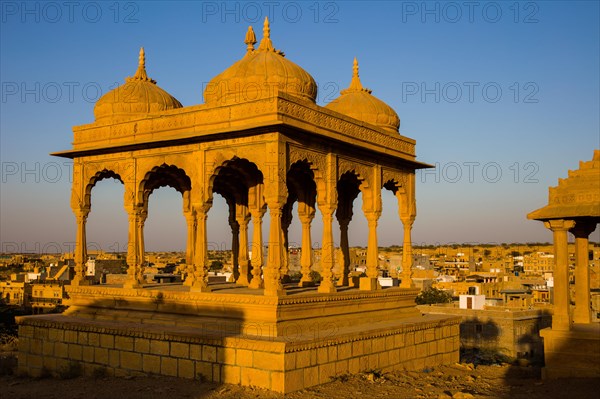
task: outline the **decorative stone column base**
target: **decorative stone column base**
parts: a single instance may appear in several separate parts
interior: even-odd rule
[[[362,277],[360,278],[359,289],[362,291],[372,291],[376,290],[381,289],[381,287],[379,283],[377,278]]]
[[[254,289],[260,289],[264,288],[264,284],[263,280],[259,277],[254,276],[250,282],[249,286],[247,287]]]
[[[317,292],[322,293],[333,293],[337,292],[337,289],[333,282],[323,280],[325,281],[322,281],[317,290]]]
[[[192,285],[190,288],[190,292],[207,293],[212,292],[212,289],[208,286]]]
[[[72,280],[71,281],[71,285],[74,286],[85,286],[92,285],[92,283],[90,280],[78,278],[77,276]]]
[[[142,288],[142,286],[141,284],[137,282],[128,281],[123,284],[123,288],[128,289],[133,289]]]

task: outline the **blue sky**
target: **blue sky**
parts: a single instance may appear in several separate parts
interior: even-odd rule
[[[21,250],[70,249],[75,236],[75,221],[69,206],[71,169],[66,159],[49,157],[48,153],[71,148],[72,126],[93,122],[93,102],[135,72],[139,47],[145,46],[148,74],[185,106],[202,103],[203,85],[245,54],[244,34],[250,24],[261,38],[263,17],[270,17],[273,44],[314,77],[320,88],[318,104],[325,105],[350,83],[353,57],[358,57],[362,83],[395,109],[401,118],[401,134],[417,140],[417,156],[420,161],[438,165],[438,169],[417,173],[417,215],[412,240],[419,244],[462,242],[485,243],[551,241],[551,236],[539,222],[528,221],[525,214],[546,204],[548,189],[600,147],[599,52],[600,22],[598,2],[255,2],[38,2],[2,1],[0,36],[0,153],[2,168],[0,199],[0,239],[3,251]],[[122,185],[103,180],[94,190],[87,239],[95,247],[110,250],[126,248],[127,221],[122,205]],[[161,188],[152,195],[146,230],[147,250],[179,250],[185,247],[185,230],[180,197],[172,188]],[[393,197],[384,194],[384,209],[378,232],[382,246],[402,243],[402,231]],[[225,202],[217,198],[209,217],[209,238],[214,248],[227,248],[230,233],[224,228]],[[357,207],[351,227],[351,245],[366,245],[366,222]],[[300,243],[299,222],[292,225],[290,241]],[[315,222],[313,237],[318,246],[321,226]],[[600,241],[598,230],[592,238]]]

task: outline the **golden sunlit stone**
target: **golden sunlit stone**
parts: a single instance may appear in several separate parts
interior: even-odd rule
[[[543,221],[546,227],[553,232],[555,266],[553,275],[554,279],[554,299],[552,327],[539,331],[544,340],[545,367],[543,371],[546,378],[589,377],[600,377],[600,324],[591,322],[590,275],[588,247],[588,238],[600,221],[600,150],[595,150],[592,161],[581,161],[579,169],[568,172],[568,178],[559,180],[558,186],[549,188],[549,204],[528,214],[527,218]],[[575,236],[575,308],[571,307],[569,271],[568,232]]]
[[[357,87],[358,74],[332,110],[315,104],[317,87],[312,77],[273,48],[267,19],[259,48],[252,28],[246,32],[246,56],[212,80],[205,92],[205,104],[183,107],[172,97],[165,97],[146,75],[142,52],[138,73],[119,89],[134,94],[125,102],[108,94],[96,104],[96,123],[74,127],[73,149],[53,154],[74,159],[71,205],[77,221],[74,280],[67,289],[69,310],[63,314],[20,318],[20,369],[33,375],[42,374],[42,365],[53,372],[72,361],[81,363],[86,374],[101,366],[111,375],[150,373],[192,378],[200,375],[210,381],[258,386],[280,392],[291,392],[327,382],[336,375],[378,369],[384,372],[403,368],[415,370],[458,361],[460,318],[435,315],[421,315],[413,302],[419,290],[412,283],[411,229],[416,216],[415,170],[430,166],[416,161],[415,141],[398,133],[399,119],[392,109]],[[91,207],[91,192],[97,182],[106,178],[118,179],[125,187],[123,203],[129,219],[126,280],[122,286],[90,286],[84,270],[87,259],[86,223]],[[187,230],[185,278],[184,285],[158,285],[144,281],[144,228],[151,192],[167,184],[182,194]],[[383,288],[379,285],[377,224],[382,212],[381,190],[390,190],[397,198],[398,224],[404,230],[402,267],[400,287]],[[215,192],[224,197],[230,210],[226,223],[232,231],[233,275],[229,283],[209,282],[207,219]],[[348,227],[353,215],[353,202],[360,192],[369,232],[366,254],[366,278],[350,278]],[[302,279],[299,284],[286,283],[289,271],[287,237],[295,201],[302,226]],[[311,278],[313,265],[311,223],[318,213],[323,222],[320,262],[322,281],[315,287]],[[334,217],[340,227],[340,248],[336,249],[333,236]],[[263,217],[269,211],[268,238],[263,246]],[[51,350],[40,354],[37,348],[42,335]],[[251,241],[247,230],[251,222],[254,234]]]
[[[225,105],[272,97],[280,93],[287,93],[304,100],[314,103],[317,93],[317,85],[313,78],[301,67],[284,57],[284,53],[274,48],[270,38],[270,29],[268,19],[265,19],[263,31],[264,35],[257,49],[253,49],[256,39],[253,31],[250,26],[246,37],[247,51],[244,57],[223,72],[212,79],[207,85],[204,92],[204,99],[207,104],[218,105]]]
[[[392,133],[398,133],[400,124],[400,120],[396,112],[388,105],[371,94],[372,91],[363,87],[358,74],[358,63],[355,57],[353,68],[353,74],[350,86],[346,89],[340,92],[341,96],[326,105],[326,108],[382,128]]]

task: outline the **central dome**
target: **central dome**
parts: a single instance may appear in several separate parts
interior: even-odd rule
[[[312,76],[299,66],[285,58],[283,52],[274,48],[270,38],[270,30],[268,18],[264,20],[263,37],[258,48],[253,49],[257,39],[251,26],[248,29],[245,40],[247,51],[245,56],[223,72],[215,77],[209,82],[204,91],[204,99],[206,104],[217,104],[222,105],[239,103],[276,96],[278,92],[283,92],[314,103],[317,95],[317,85]]]

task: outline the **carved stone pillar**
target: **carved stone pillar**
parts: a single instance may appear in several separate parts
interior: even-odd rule
[[[299,285],[301,287],[314,285],[310,275],[312,264],[312,249],[311,228],[311,224],[315,214],[315,209],[304,202],[298,202],[298,213],[302,226],[302,243],[300,264],[302,276]]]
[[[404,288],[408,288],[415,287],[412,280],[413,272],[412,265],[413,267],[412,245],[411,236],[412,226],[414,222],[415,217],[401,217],[402,222],[404,231],[403,246],[402,261],[402,265],[401,282],[400,286]]]
[[[196,229],[196,245],[194,251],[194,272],[193,283],[190,290],[196,292],[210,292],[211,290],[208,284],[208,273],[209,271],[207,233],[206,228],[207,214],[212,204],[208,203],[202,204],[193,204],[197,222]]]
[[[251,256],[252,274],[252,279],[249,286],[251,288],[259,289],[264,287],[263,281],[261,277],[262,272],[263,260],[262,226],[262,221],[265,211],[262,207],[260,208],[254,208],[249,212],[251,212],[253,227],[252,258]]]
[[[194,274],[194,259],[195,237],[197,226],[196,217],[195,213],[192,209],[184,213],[186,221],[187,231],[186,256],[186,272],[187,274],[183,285],[189,286],[193,286]]]
[[[573,314],[573,322],[576,323],[586,324],[591,323],[590,288],[590,278],[589,271],[588,250],[589,244],[588,237],[594,231],[596,227],[595,223],[586,223],[582,221],[576,221],[576,226],[569,231],[575,236],[575,257],[576,261],[575,270],[575,308]]]
[[[283,265],[284,251],[282,220],[282,214],[283,202],[276,199],[270,199],[268,203],[270,215],[269,243],[267,264],[264,271],[264,295],[273,296],[279,296],[285,294],[282,282],[281,273],[281,269]]]
[[[140,248],[143,248],[142,238],[140,235],[140,230],[143,229],[143,224],[142,219],[144,210],[142,206],[136,205],[132,206],[127,206],[126,209],[128,214],[129,228],[128,236],[127,259],[128,268],[127,271],[128,276],[126,281],[124,284],[124,288],[137,288],[141,286],[143,282],[141,278],[142,272],[142,260],[140,257]]]
[[[379,272],[378,271],[378,249],[377,228],[378,220],[381,214],[380,211],[369,211],[365,213],[368,224],[369,232],[366,261],[366,271],[367,277],[360,280],[360,290],[375,290],[380,288],[378,281]]]
[[[282,213],[281,221],[282,233],[282,263],[280,273],[281,271],[281,278],[284,283],[289,281],[289,248],[288,231],[290,226],[293,219],[292,211],[293,205],[293,201],[288,201],[283,208]]]
[[[555,263],[553,276],[554,280],[554,310],[552,322],[552,330],[569,330],[571,327],[571,320],[569,286],[569,264],[568,249],[567,232],[575,226],[575,222],[570,220],[557,219],[544,222],[545,226],[553,232],[554,250],[554,256]]]
[[[323,233],[321,254],[322,276],[322,280],[320,285],[318,288],[318,292],[323,293],[332,293],[337,291],[334,281],[333,269],[335,265],[335,251],[332,228],[333,214],[335,210],[335,205],[318,203],[319,208],[322,214],[323,222]]]
[[[229,203],[229,223],[232,233],[232,246],[231,244],[232,252],[232,274],[229,279],[229,282],[236,282],[240,276],[238,259],[239,257],[239,225],[236,219],[236,207],[235,203]]]
[[[250,214],[248,211],[247,206],[243,205],[237,205],[236,210],[236,220],[239,226],[239,249],[238,254],[239,276],[236,282],[239,285],[247,286],[250,284],[249,277],[248,241],[248,224],[250,220]]]
[[[349,286],[349,274],[350,258],[349,249],[348,228],[350,220],[349,218],[345,218],[341,219],[338,216],[338,221],[340,228],[340,254],[339,265],[340,269],[339,271],[337,285],[340,286]]]
[[[89,208],[81,207],[73,209],[73,211],[76,217],[77,225],[77,231],[75,248],[74,252],[75,270],[75,275],[70,284],[76,286],[81,285],[86,285],[87,282],[86,277],[87,249],[86,232],[86,223],[90,210]]]
[[[350,258],[348,232],[348,228],[353,216],[353,204],[354,200],[360,192],[359,187],[349,182],[344,183],[343,181],[338,183],[337,187],[338,193],[338,204],[336,212],[336,216],[340,229],[340,245],[339,258],[338,286],[349,286],[350,262]]]
[[[412,279],[413,272],[412,245],[411,233],[416,214],[415,181],[415,173],[408,173],[405,177],[402,188],[395,193],[398,200],[400,219],[403,225],[404,234],[403,245],[401,283],[400,286],[404,288],[413,288],[414,286]]]
[[[145,269],[145,250],[144,227],[148,215],[147,208],[142,207],[139,211],[137,219],[137,232],[138,240],[137,244],[138,254],[137,258],[139,263],[138,264],[137,273],[138,271],[137,280],[142,285],[145,281],[144,275]]]

